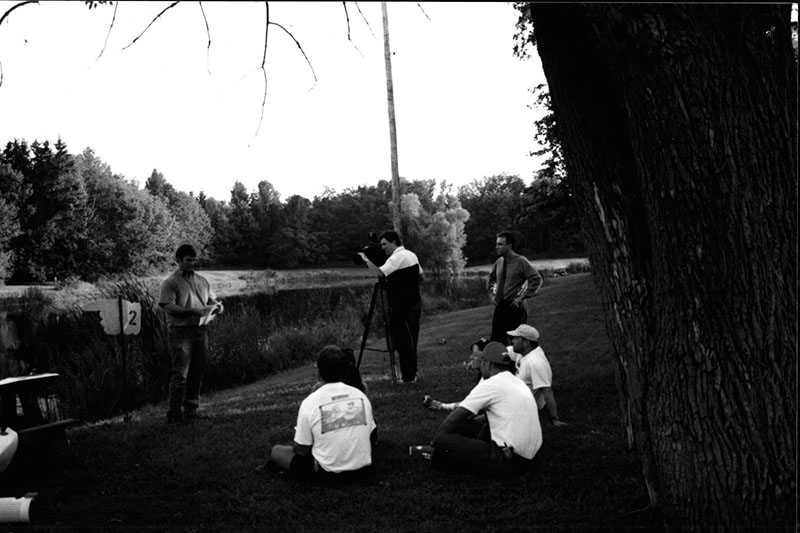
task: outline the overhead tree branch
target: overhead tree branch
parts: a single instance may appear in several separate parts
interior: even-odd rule
[[[419,2],[416,2],[417,7],[418,7],[429,21],[431,21],[430,17],[427,14],[420,4]]]
[[[371,27],[367,19],[361,10],[359,4],[358,6],[358,2],[354,2],[355,5],[359,13],[366,24],[371,33],[373,37],[375,36],[374,32]]]
[[[342,4],[345,12],[347,27],[347,39],[359,53],[363,58],[363,55],[355,44],[351,39],[351,32],[349,15],[347,7],[345,2],[343,0]]]
[[[275,25],[284,31],[295,43],[303,55],[307,62],[312,72],[314,79],[314,85],[310,90],[314,88],[318,80],[314,69],[308,57],[300,44],[294,36],[284,27],[278,23],[270,22],[271,25]]]
[[[162,10],[159,14],[155,16],[147,26],[134,40],[122,49],[124,50],[133,45],[156,21],[158,19],[167,11],[177,5],[182,0],[177,0],[171,4],[167,7]]]
[[[209,66],[211,41],[209,24],[203,7],[202,2],[198,2],[202,13],[206,28],[208,38],[207,49],[207,73],[211,74]]]
[[[265,0],[265,32],[263,53],[262,58],[262,62],[259,68],[262,71],[264,83],[264,91],[262,100],[260,117],[254,138],[259,134],[263,120],[266,100],[267,96],[268,80],[265,67],[266,57],[268,42],[268,37],[270,21],[269,12],[269,2]]]
[[[39,4],[39,2],[35,0],[29,0],[16,4],[7,10],[0,18],[0,27],[5,20],[9,16],[11,12],[18,8],[28,4]],[[2,63],[0,60],[0,86],[2,86],[3,81],[4,77]]]
[[[39,4],[39,2],[35,0],[27,0],[14,5],[5,12],[0,18],[0,26],[10,14],[12,12],[18,8],[28,4]]]
[[[117,10],[120,2],[117,2],[114,7],[114,10],[112,18],[103,47],[101,51],[96,60],[97,62],[103,54],[107,46],[108,40],[116,19]]]

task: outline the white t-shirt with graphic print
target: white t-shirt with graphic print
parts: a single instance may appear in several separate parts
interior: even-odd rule
[[[312,456],[324,470],[335,473],[356,470],[371,464],[371,449],[370,434],[376,426],[374,421],[371,403],[364,393],[355,388],[340,382],[325,384],[305,398],[299,408],[294,441],[302,445],[310,445]]]

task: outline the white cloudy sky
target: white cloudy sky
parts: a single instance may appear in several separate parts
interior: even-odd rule
[[[60,135],[74,154],[89,146],[117,173],[143,183],[155,167],[177,188],[228,201],[235,179],[252,191],[266,178],[285,199],[296,193],[311,199],[329,186],[337,191],[390,178],[389,136],[380,3],[358,3],[371,28],[371,32],[353,3],[348,2],[351,31],[350,42],[342,3],[270,2],[270,18],[294,34],[314,67],[317,83],[296,44],[280,28],[270,25],[266,67],[269,81],[263,125],[256,136],[263,94],[263,79],[260,71],[264,34],[264,4],[252,2],[203,2],[212,40],[210,49],[199,2],[183,2],[165,13],[137,42],[124,49],[169,2],[122,2],[101,58],[114,10],[110,5],[88,10],[82,2],[43,2],[17,8],[0,27],[0,60],[3,78],[0,88],[0,144],[16,138],[54,142]],[[512,55],[516,13],[510,4],[482,2],[452,3],[422,2],[402,2],[389,5],[400,175],[409,179],[445,179],[457,185],[502,172],[517,174],[528,182],[539,165],[530,155],[536,111],[528,108],[533,99],[528,89],[545,80],[537,56],[524,62]],[[0,15],[18,2],[0,1]]]

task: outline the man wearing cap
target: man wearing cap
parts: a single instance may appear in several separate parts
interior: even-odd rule
[[[511,357],[516,359],[517,375],[524,383],[530,387],[537,403],[537,407],[541,412],[546,406],[549,419],[554,426],[563,426],[568,424],[559,420],[556,400],[551,386],[552,380],[552,370],[543,350],[539,345],[539,332],[533,326],[522,324],[515,329],[507,332],[512,342],[510,353]]]
[[[527,321],[527,311],[524,304],[524,300],[533,298],[543,283],[543,279],[539,273],[524,256],[516,253],[513,249],[515,240],[512,232],[502,232],[497,234],[495,248],[496,252],[499,256],[490,273],[488,282],[489,296],[495,307],[492,322],[491,340],[506,344],[507,339],[505,332]]]
[[[530,466],[532,460],[542,444],[542,435],[535,401],[530,389],[518,378],[509,371],[510,357],[501,343],[491,342],[480,352],[476,353],[482,379],[452,413],[445,419],[432,443],[430,451],[432,466],[438,470],[464,472],[472,471],[487,475],[502,475],[521,471]],[[485,421],[480,417],[475,417],[480,414],[485,414]]]

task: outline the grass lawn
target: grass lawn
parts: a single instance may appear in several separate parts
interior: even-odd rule
[[[472,386],[464,366],[471,341],[490,332],[491,306],[430,317],[422,324],[418,383],[394,387],[389,377],[388,355],[368,350],[361,365],[381,435],[373,457],[377,468],[372,479],[341,487],[307,486],[258,469],[273,444],[291,442],[297,408],[316,380],[314,366],[298,368],[244,387],[204,397],[204,411],[212,418],[181,427],[166,426],[163,404],[137,411],[128,423],[120,420],[68,430],[70,449],[48,476],[27,488],[39,491],[29,529],[147,529],[203,531],[279,530],[284,531],[404,531],[609,529],[649,527],[641,513],[623,516],[647,505],[646,491],[634,452],[628,451],[618,406],[614,366],[602,326],[601,308],[589,273],[548,279],[534,302],[531,322],[541,333],[541,342],[554,371],[554,388],[562,420],[570,424],[559,429],[543,422],[544,444],[537,457],[538,469],[509,480],[487,480],[469,475],[455,476],[432,471],[427,460],[407,455],[408,445],[428,443],[445,414],[426,410],[421,404],[424,393],[449,402],[461,400]]]

